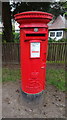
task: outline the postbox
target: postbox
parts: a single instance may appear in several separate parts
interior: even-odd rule
[[[33,11],[32,12],[28,11],[30,12],[25,12],[17,14],[14,16],[16,21],[18,22],[20,26],[19,25],[20,29],[20,57],[21,73],[21,88],[23,92],[29,94],[34,94],[32,95],[40,93],[44,90],[45,90],[46,86],[46,63],[47,55],[48,39],[48,25],[47,25],[50,20],[52,20],[53,16],[54,15],[45,12]]]

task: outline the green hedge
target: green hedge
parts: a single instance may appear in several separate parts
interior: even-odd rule
[[[65,39],[63,38],[57,41],[55,40],[57,39],[53,39],[49,38],[48,41],[49,42],[67,42],[67,39]]]
[[[14,43],[19,43],[20,33],[17,33],[13,32],[13,39]],[[5,43],[6,43],[6,39],[5,38],[4,33],[0,33],[2,34],[2,42]]]
[[[13,35],[14,43],[19,43],[20,33],[17,33],[13,32]]]

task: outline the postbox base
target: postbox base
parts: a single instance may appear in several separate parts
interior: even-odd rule
[[[31,100],[38,98],[42,96],[44,90],[38,93],[34,94],[25,93],[24,90],[23,92],[21,88],[21,92],[23,96]]]

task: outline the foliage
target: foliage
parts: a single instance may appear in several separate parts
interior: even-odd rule
[[[2,36],[2,43],[6,43],[6,41],[5,36],[3,31]]]
[[[48,42],[67,42],[67,39],[65,39],[63,38],[56,41],[56,39],[53,39],[49,37]]]
[[[20,80],[20,70],[19,69],[15,69],[3,68],[2,73],[3,74],[2,78],[3,82],[14,81],[18,80],[19,78]]]
[[[17,3],[14,2],[10,5],[13,7],[14,7],[13,15],[17,13],[23,12],[26,11],[42,11],[49,12],[50,6],[51,3],[49,2],[15,2]]]
[[[62,2],[58,1],[60,2],[53,2],[51,3],[51,7],[50,11],[55,17],[55,18],[60,15],[63,15],[67,10],[67,2]]]
[[[48,42],[56,42],[56,40],[49,37]]]
[[[19,35],[20,37],[19,33],[13,32],[13,42],[15,43],[19,43]],[[4,33],[2,33],[2,43],[6,43],[7,42],[5,38]]]
[[[50,68],[52,69],[47,69],[47,83],[50,84],[54,85],[55,86],[60,90],[65,91],[66,87],[65,89],[65,71],[62,69],[58,69]]]
[[[67,32],[67,28],[63,29]]]
[[[61,38],[63,39],[61,39],[56,42],[67,42],[67,39]]]
[[[61,14],[62,16],[66,11],[67,7],[67,3],[65,2],[13,2],[11,5],[11,7],[14,7],[14,9],[12,13],[14,16],[14,14],[26,11],[40,11],[47,12],[51,13],[56,17]]]
[[[13,32],[13,35],[14,43],[19,43],[19,35],[20,37],[19,33],[17,33]]]

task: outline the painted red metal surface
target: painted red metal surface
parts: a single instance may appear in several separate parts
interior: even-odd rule
[[[53,16],[50,14],[42,12],[36,12],[32,11],[34,12],[25,12],[17,14],[14,16],[16,21],[20,24],[20,52],[20,56],[21,72],[21,85],[22,91],[24,91],[26,93],[32,94],[36,94],[42,92],[44,89],[45,91],[46,83],[46,61],[47,55],[48,39],[48,28],[47,23],[51,21],[49,20],[52,20]],[[40,45],[39,48],[40,46],[40,51],[38,51],[39,49],[38,47],[38,50],[35,50],[35,49],[31,51],[34,47],[33,48],[30,46],[34,46],[34,44],[36,48],[36,45]],[[38,28],[38,32],[37,30],[35,33],[34,28]],[[39,57],[36,56],[39,55]],[[31,56],[32,53],[32,58]]]

